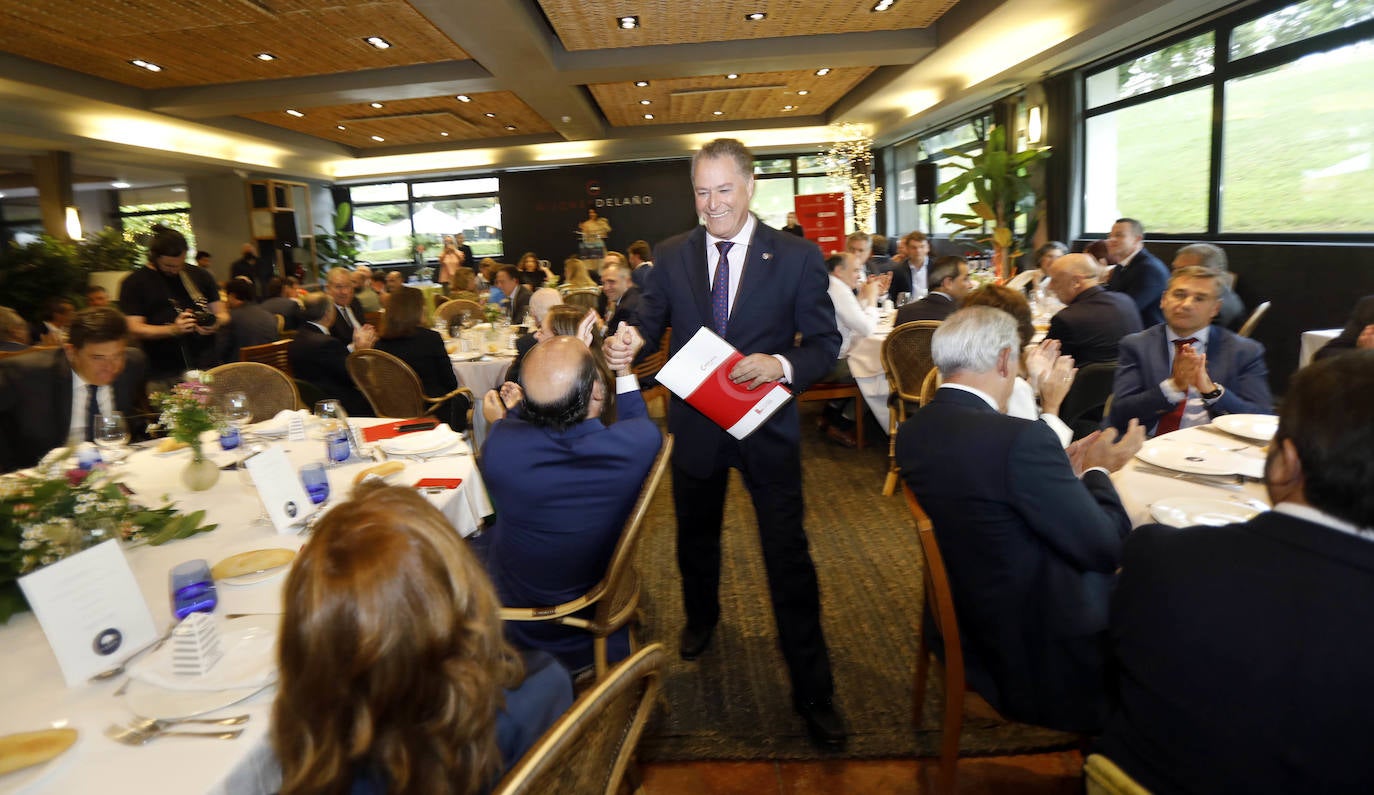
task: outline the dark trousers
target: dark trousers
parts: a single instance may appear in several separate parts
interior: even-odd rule
[[[694,477],[673,465],[673,489],[678,526],[677,555],[683,582],[684,607],[688,625],[696,630],[714,626],[720,614],[719,596],[722,518],[730,467],[740,468],[755,509],[770,594],[781,647],[789,670],[795,699],[822,700],[831,697],[834,685],[820,619],[819,588],[803,525],[800,452],[795,446],[783,456],[766,458],[749,452],[746,446],[732,440],[722,445],[723,452],[715,470],[705,477]]]

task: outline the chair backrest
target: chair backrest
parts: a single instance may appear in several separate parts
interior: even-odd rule
[[[291,341],[284,339],[260,345],[252,346],[245,346],[240,349],[240,362],[255,362],[267,365],[280,371],[289,376],[293,376],[287,353]]]
[[[282,410],[296,410],[300,403],[300,396],[295,383],[289,376],[277,369],[257,362],[237,362],[218,366],[208,370],[215,395],[222,395],[229,391],[239,390],[247,393],[252,411],[252,422],[261,422],[275,417]]]
[[[928,372],[935,366],[931,354],[931,338],[940,325],[940,321],[915,321],[900,325],[892,330],[882,344],[881,358],[891,389],[904,401],[919,402],[923,384]]]
[[[1141,785],[1107,757],[1101,754],[1094,753],[1087,757],[1084,767],[1086,789],[1087,795],[1150,795],[1150,791]]]
[[[963,662],[960,635],[947,573],[934,533],[933,524],[908,486],[904,486],[905,497],[916,524],[920,543],[925,561],[925,594],[926,604],[943,642],[945,661],[947,671],[958,671],[962,680]]]
[[[604,590],[604,594],[596,604],[594,622],[603,633],[609,634],[630,621],[638,604],[638,576],[632,564],[645,514],[667,468],[674,442],[673,435],[667,434],[644,480],[635,503],[627,518],[603,579],[592,593]]]
[[[599,291],[590,289],[574,290],[563,296],[563,303],[585,309],[590,309],[595,310],[599,308]]]
[[[354,383],[369,401],[377,417],[409,418],[423,416],[426,411],[421,382],[412,368],[398,357],[376,349],[366,349],[350,353],[345,364]]]
[[[613,668],[607,676],[578,699],[526,754],[495,788],[493,795],[613,795],[617,792],[650,716],[662,683],[662,672],[666,657],[662,644],[653,644],[631,656]]]
[[[669,357],[669,348],[671,340],[671,327],[664,331],[657,349],[652,353],[645,356],[637,363],[633,365],[632,371],[642,383],[655,377],[658,372],[666,363]]]
[[[1085,437],[1099,426],[1108,400],[1112,393],[1117,361],[1092,363],[1080,367],[1072,385],[1062,401],[1059,412],[1060,419],[1073,430],[1075,439]]]
[[[1266,301],[1258,305],[1239,330],[1238,335],[1242,337],[1248,337],[1252,336],[1254,330],[1262,318],[1267,312],[1272,302]]]
[[[461,319],[464,312],[469,313],[469,318],[473,323],[481,320],[483,316],[481,305],[475,302],[463,299],[451,299],[438,307],[435,312],[435,317],[446,323],[451,323],[456,319]]]

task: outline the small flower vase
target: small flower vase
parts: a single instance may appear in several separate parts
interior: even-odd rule
[[[197,442],[191,445],[192,451],[192,459],[182,471],[181,478],[183,485],[191,491],[203,491],[212,488],[218,481],[220,474],[219,469],[214,462],[206,457],[203,453],[201,444]]]

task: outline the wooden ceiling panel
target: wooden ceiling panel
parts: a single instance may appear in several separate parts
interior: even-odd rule
[[[809,116],[822,114],[872,72],[874,67],[833,68],[826,76],[817,76],[814,70],[741,74],[733,80],[723,75],[650,81],[650,85],[642,88],[631,82],[595,84],[588,87],[612,126],[623,127],[774,118],[791,115]],[[644,114],[653,114],[653,119],[645,119]],[[783,109],[790,104],[793,110]]]
[[[588,3],[583,0],[537,0],[565,48],[571,51],[629,47],[744,40],[779,37],[926,28],[956,4],[956,0],[898,0],[885,12],[872,12],[876,0],[716,0],[702,4],[677,0],[619,0],[613,3]],[[638,16],[640,27],[622,31],[616,21],[623,15]],[[758,11],[768,14],[762,21],[747,21],[744,15]]]
[[[551,133],[553,127],[511,92],[492,92],[471,95],[471,102],[464,103],[451,96],[443,96],[385,102],[381,108],[373,108],[368,102],[308,108],[300,118],[281,112],[246,114],[246,118],[359,148],[376,148],[428,144]],[[486,112],[495,114],[494,118],[486,117]],[[514,130],[505,129],[507,125],[515,126]],[[375,142],[373,135],[384,138]]]
[[[0,0],[0,50],[13,54],[141,88],[167,88],[349,72],[359,70],[467,59],[468,55],[404,0],[329,0],[328,4],[299,0],[145,0],[115,4],[93,0]],[[381,51],[362,41],[368,36],[382,36],[393,46]],[[162,72],[151,72],[128,63],[137,58],[162,66]],[[277,57],[268,63],[253,57],[262,51]]]

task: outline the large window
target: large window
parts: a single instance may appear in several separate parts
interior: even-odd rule
[[[354,208],[353,227],[362,239],[360,259],[375,264],[414,262],[417,247],[423,248],[423,256],[429,262],[437,259],[443,237],[462,233],[476,257],[499,257],[503,255],[498,177],[385,183],[353,186],[349,189]]]
[[[1085,74],[1084,232],[1105,233],[1117,216],[1138,217],[1149,231],[1198,235],[1247,234],[1347,234],[1374,231],[1374,195],[1366,188],[1374,174],[1374,103],[1368,87],[1374,84],[1374,0],[1305,0],[1295,3],[1268,3],[1242,10],[1149,49],[1112,60]]]

